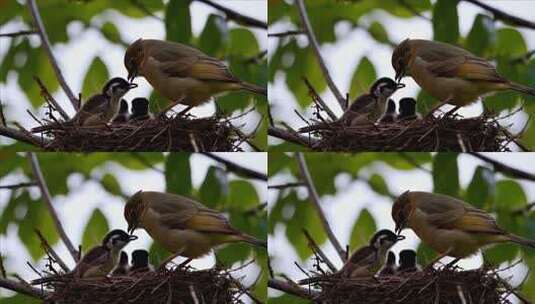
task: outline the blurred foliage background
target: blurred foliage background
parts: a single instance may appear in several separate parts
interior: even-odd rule
[[[349,83],[347,92],[342,90],[342,96],[349,92],[350,100],[367,91],[375,79],[385,76],[394,77],[394,71],[390,66],[390,57],[382,59],[381,65],[388,64],[390,73],[386,75],[378,75],[377,62],[373,63],[367,55],[384,46],[391,50],[405,38],[421,38],[422,30],[415,28],[414,20],[425,20],[425,26],[432,28],[432,39],[445,42],[463,47],[477,55],[496,62],[499,73],[509,79],[524,84],[533,86],[535,82],[535,59],[532,52],[528,48],[524,35],[513,25],[508,25],[494,19],[492,14],[480,8],[480,12],[474,20],[467,35],[462,36],[458,28],[461,21],[459,7],[463,0],[357,0],[339,1],[317,0],[305,2],[311,24],[319,44],[325,50],[329,46],[329,52],[333,53],[333,47],[345,47],[347,51],[343,58],[348,59],[353,56],[346,40],[352,31],[359,30],[367,32],[371,42],[355,41],[351,43],[354,48],[365,51],[350,77],[337,84],[339,88]],[[294,106],[301,113],[313,103],[302,77],[306,77],[320,94],[328,91],[325,80],[316,59],[305,35],[286,35],[282,37],[270,37],[269,66],[269,84],[272,85],[280,77],[291,95],[297,100]],[[269,33],[303,29],[296,6],[284,0],[269,0]],[[525,101],[523,112],[528,113],[535,113],[535,97],[512,92],[502,92],[486,98],[484,105],[487,110],[497,113],[516,109]],[[294,114],[278,114],[276,102],[289,103],[286,99],[277,100],[273,97],[272,115],[276,121],[289,123],[293,120],[302,123]],[[419,113],[425,113],[437,102],[420,90],[417,96],[417,105]],[[535,123],[530,122],[521,140],[529,147],[535,147]],[[396,27],[386,28],[381,20],[383,16],[397,18]],[[334,110],[340,111],[332,94],[325,97]],[[285,143],[275,150],[284,151],[296,146]],[[329,66],[331,75],[336,76],[339,66]],[[520,131],[525,121],[521,121],[515,130]],[[484,1],[489,5],[497,4],[493,1]],[[344,60],[339,58],[338,63]]]
[[[107,230],[118,228],[126,230],[127,224],[123,217],[122,209],[109,199],[95,205],[94,199],[86,190],[84,198],[78,195],[82,188],[86,188],[88,183],[96,183],[97,191],[114,198],[124,203],[128,197],[140,189],[148,190],[147,181],[131,175],[149,171],[163,175],[164,184],[161,190],[194,198],[211,208],[225,212],[235,228],[265,240],[267,233],[267,222],[265,206],[265,182],[255,181],[230,173],[221,163],[211,162],[199,187],[194,187],[193,178],[200,174],[191,170],[199,167],[199,162],[205,163],[210,160],[204,157],[193,159],[191,154],[183,153],[164,154],[160,153],[110,153],[86,154],[42,153],[37,156],[60,217],[73,221],[83,220],[81,214],[87,213],[87,208],[93,208],[82,232],[81,244],[83,252],[100,243]],[[15,269],[9,262],[24,257],[24,250],[28,251],[29,262],[39,269],[44,263],[44,252],[34,229],[39,229],[51,245],[56,249],[62,245],[48,210],[37,187],[23,187],[12,189],[0,188],[0,238],[7,238],[9,231],[16,231],[17,238],[22,242],[24,248],[10,247],[11,241],[0,247],[0,251],[9,277],[30,269]],[[256,283],[253,292],[260,299],[266,299],[267,270],[266,251],[242,244],[233,244],[215,251],[217,264],[232,268],[255,259],[253,266],[247,266],[242,273],[249,284]],[[20,182],[34,182],[33,174],[26,155],[0,151],[0,186],[13,183],[14,179]],[[151,241],[149,250],[151,263],[157,265],[171,254]],[[31,299],[20,294],[5,299],[0,292],[0,303],[33,303]],[[65,230],[71,239],[76,238],[77,232],[63,223]],[[61,214],[59,208],[74,208],[75,212]],[[134,242],[125,249],[132,250],[141,245]],[[62,259],[72,265],[72,260],[68,253]],[[31,277],[23,277],[28,280],[36,277],[31,271]],[[117,220],[123,225],[117,228]],[[258,269],[262,272],[259,278]],[[246,166],[243,162],[235,162]]]
[[[190,7],[196,0],[128,0],[112,1],[96,0],[88,1],[49,0],[36,1],[52,46],[56,49],[77,41],[78,35],[72,35],[70,30],[75,23],[81,27],[79,34],[89,30],[97,31],[110,45],[122,47],[125,51],[128,45],[139,37],[153,38],[153,32],[133,32],[118,18],[114,18],[114,13],[138,21],[157,19],[165,29],[165,39],[194,46],[209,55],[226,61],[235,75],[246,81],[264,86],[267,82],[267,60],[258,37],[246,26],[242,26],[226,19],[225,14],[218,11],[208,14],[201,33],[197,37],[192,31],[192,19],[204,17],[191,16]],[[45,52],[40,46],[37,34],[12,38],[0,37],[0,43],[8,45],[6,54],[0,60],[0,85],[6,83],[11,72],[17,76],[17,84],[32,106],[36,109],[44,104],[44,99],[40,97],[40,90],[33,78],[37,76],[42,79],[49,91],[53,93],[61,89]],[[267,102],[266,98],[240,92],[233,92],[217,98],[218,112],[227,115],[237,115],[254,106],[258,117],[263,117],[267,111]],[[127,73],[122,60],[113,63],[121,67],[122,75],[110,75],[110,68],[97,54],[88,66],[79,68],[86,70],[81,89],[83,100],[100,91],[107,80],[115,76],[126,77]],[[33,20],[26,5],[18,1],[0,1],[0,27],[13,22],[20,24],[20,30],[31,30]],[[156,93],[150,93],[150,107],[153,112],[163,109],[168,103]],[[260,147],[266,147],[267,134],[265,121],[259,128],[253,142]],[[1,96],[5,107],[9,108],[11,103],[21,102],[3,94]],[[244,121],[253,124],[246,129],[253,131],[259,122],[257,117]],[[62,58],[57,58],[61,65],[75,65],[79,62],[62,62]],[[74,80],[66,79],[72,89]],[[31,122],[31,117],[26,115],[27,120]],[[261,5],[265,0],[258,0]],[[140,77],[136,82],[142,82]]]
[[[349,246],[350,252],[367,244],[374,232],[380,229],[394,229],[394,224],[390,214],[391,205],[396,197],[407,190],[423,190],[428,186],[433,187],[429,191],[445,194],[459,198],[496,215],[499,226],[518,235],[535,239],[535,212],[532,201],[535,195],[533,189],[534,181],[518,180],[494,170],[493,166],[466,154],[442,153],[360,153],[355,155],[338,153],[305,153],[305,159],[322,203],[322,207],[333,230],[345,234],[348,238],[337,235],[342,247]],[[270,189],[269,216],[270,259],[276,275],[289,275],[293,271],[285,267],[296,268],[294,274],[303,275],[291,262],[297,262],[312,271],[312,254],[302,230],[306,229],[337,266],[342,264],[329,241],[304,187],[290,187],[281,189]],[[293,153],[275,153],[269,152],[269,186],[303,182]],[[504,267],[521,259],[525,266],[532,270],[535,266],[535,251],[510,244],[503,244],[485,250],[484,259],[488,264]],[[436,253],[415,239],[412,244],[417,245],[418,262],[423,266],[436,257]],[[529,270],[527,277],[521,288],[522,292],[528,299],[535,300],[535,274]],[[289,295],[271,298],[270,303],[302,303],[299,299]],[[516,268],[510,273],[501,273],[507,277],[512,274],[517,285],[524,277],[525,272]],[[399,249],[410,248],[411,241],[405,241],[396,245]],[[470,162],[475,168],[472,175],[463,166]],[[507,156],[512,159],[516,157],[529,157],[524,153],[515,153]],[[296,256],[296,261],[285,261],[283,266],[277,266],[290,256]],[[533,168],[524,168],[527,172],[534,173]],[[405,229],[404,236],[413,232]],[[341,227],[343,221],[351,225]],[[275,238],[287,239],[279,243]],[[291,247],[281,246],[283,242]],[[280,245],[272,247],[273,242]],[[491,158],[493,154],[484,154]],[[352,216],[359,209],[358,215]]]

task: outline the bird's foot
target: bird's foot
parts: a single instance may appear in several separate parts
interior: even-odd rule
[[[460,107],[459,106],[455,106],[455,107],[442,116],[442,119],[446,118],[450,116],[454,116],[456,111],[460,109]]]
[[[460,259],[461,258],[456,258],[450,262],[447,264],[446,264],[444,268],[452,268]]]

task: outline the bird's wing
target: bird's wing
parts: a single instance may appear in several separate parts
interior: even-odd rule
[[[352,254],[346,263],[350,263],[355,266],[368,265],[374,262],[376,253],[376,250],[370,246],[364,246],[359,249]]]
[[[201,232],[213,232],[227,234],[235,234],[239,232],[230,226],[229,222],[222,214],[215,210],[208,208],[197,202],[188,198],[171,194],[154,192],[155,194],[151,199],[150,207],[160,215],[160,222],[168,227],[172,229],[190,229]]]
[[[73,271],[77,276],[82,276],[89,268],[97,266],[105,263],[109,257],[109,251],[102,246],[98,246],[93,248],[85,254],[79,262],[76,267]]]
[[[469,80],[475,80],[497,82],[503,82],[506,80],[500,76],[493,65],[485,59],[470,55],[459,55],[452,57],[445,57],[445,59],[437,59],[430,56],[429,58],[421,57],[421,58],[428,63],[427,70],[438,77],[446,77],[450,78],[454,77]]]
[[[94,95],[85,102],[82,106],[80,110],[85,112],[92,113],[98,112],[101,108],[105,107],[107,99],[106,99],[104,95],[100,94],[95,94],[97,95]]]
[[[357,113],[366,113],[371,111],[375,105],[376,101],[376,99],[370,94],[364,94],[355,99],[355,100],[349,107],[346,111],[349,111]]]
[[[468,232],[474,233],[495,234],[503,234],[506,232],[498,227],[496,222],[494,218],[489,214],[482,210],[472,207],[468,207],[465,215],[455,221],[452,225],[454,228]]]
[[[190,77],[202,80],[212,80],[234,82],[239,82],[239,79],[232,75],[227,66],[221,61],[208,56],[195,56],[191,57],[184,57],[176,59],[172,61],[160,61],[161,70],[168,75],[174,77]]]

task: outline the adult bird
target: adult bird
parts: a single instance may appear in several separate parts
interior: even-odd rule
[[[60,280],[63,278],[77,278],[100,277],[104,277],[117,265],[121,251],[128,243],[138,238],[136,236],[130,235],[122,230],[116,229],[107,233],[103,239],[101,244],[90,249],[82,258],[71,272],[65,274],[46,277],[32,281],[34,285]]]
[[[497,243],[512,242],[535,249],[535,241],[524,238],[508,232],[498,226],[495,219],[488,213],[465,202],[447,195],[416,191],[406,191],[396,199],[393,205],[391,214],[396,226],[396,233],[400,233],[404,228],[411,228],[424,243],[439,253],[439,257],[448,256],[459,258],[464,258],[473,255],[480,249]]]
[[[487,60],[476,56],[465,49],[441,42],[419,39],[406,39],[395,48],[390,61],[396,73],[396,82],[407,75],[411,76],[422,89],[441,102],[439,106],[448,103],[459,107],[468,105],[476,101],[479,97],[496,91],[513,90],[526,94],[535,96],[535,89],[509,80],[498,74],[495,67]]]
[[[404,237],[396,234],[390,230],[384,229],[376,232],[369,241],[369,244],[358,249],[352,254],[341,269],[328,277],[351,278],[369,278],[374,276],[384,265],[387,259],[387,253],[392,246],[399,241],[404,239]],[[323,276],[324,277],[315,277],[309,278],[299,281],[299,284],[304,285],[324,280],[327,277]]]
[[[132,233],[135,229],[144,228],[152,238],[170,252],[174,254],[168,261],[178,255],[192,259],[201,257],[210,252],[213,248],[226,243],[245,242],[257,246],[267,248],[266,242],[244,233],[231,226],[229,222],[222,213],[209,208],[198,202],[189,198],[173,194],[153,191],[139,191],[128,199],[124,209],[124,216],[128,224],[128,231]]]
[[[139,38],[127,48],[124,58],[124,64],[128,72],[128,79],[131,80],[138,76],[143,76],[159,94],[170,100],[172,105],[179,103],[190,106],[197,106],[207,101],[213,96],[229,91],[243,90],[262,95],[267,96],[266,88],[243,81],[233,75],[223,61],[209,56],[197,49],[180,43],[151,39],[143,39]]]
[[[372,125],[385,113],[390,96],[397,90],[405,86],[387,77],[383,77],[378,79],[373,83],[368,92],[361,95],[356,98],[339,119],[332,123],[320,123],[298,129],[302,133],[331,128],[332,125],[349,126]],[[394,112],[395,110],[395,103],[394,105]]]

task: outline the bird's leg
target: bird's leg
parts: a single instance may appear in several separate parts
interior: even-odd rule
[[[448,256],[449,252],[450,254],[451,249],[448,249],[446,252],[442,253],[434,259],[426,266],[425,265],[425,269],[433,269],[433,265],[443,258],[447,256]]]
[[[172,255],[165,260],[158,266],[158,270],[162,270],[166,268],[164,267],[175,258],[179,256],[183,253],[184,250],[181,250],[176,253]]]
[[[186,259],[184,262],[183,262],[178,265],[179,268],[182,268],[188,264],[194,259],[191,258]]]
[[[445,267],[445,268],[449,268],[455,265],[460,259],[461,258],[455,258],[454,260],[448,263]]]
[[[454,114],[459,108],[460,110],[460,106],[455,106],[452,110],[448,111],[443,117],[447,117]]]
[[[434,112],[435,112],[439,109],[446,104],[450,103],[448,102],[450,101],[445,101],[441,102],[437,105],[431,109],[431,110],[425,117],[425,118],[432,117],[433,117]]]
[[[178,104],[183,102],[181,101],[184,101],[185,97],[182,97],[177,100],[178,101],[171,102],[171,104],[164,108],[165,109],[161,111],[159,115],[162,116],[163,116],[170,110]],[[188,107],[189,109],[192,107]]]

